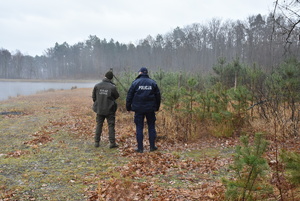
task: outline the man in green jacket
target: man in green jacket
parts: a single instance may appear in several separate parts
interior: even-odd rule
[[[92,94],[92,98],[94,103],[93,105],[93,109],[95,113],[97,113],[96,121],[97,123],[94,140],[95,138],[95,147],[99,147],[100,145],[100,139],[101,137],[103,124],[105,119],[107,119],[109,132],[109,136],[110,148],[117,148],[118,146],[115,141],[115,115],[117,108],[117,106],[116,99],[119,98],[119,94],[114,83],[111,80],[113,79],[113,75],[112,71],[108,71],[105,75],[105,78],[99,83],[95,85]]]

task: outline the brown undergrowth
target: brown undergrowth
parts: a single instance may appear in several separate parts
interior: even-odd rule
[[[117,149],[108,149],[107,125],[105,125],[100,148],[94,148],[93,140],[95,125],[95,115],[91,109],[92,104],[91,89],[76,89],[43,93],[2,101],[0,111],[20,111],[22,115],[0,115],[0,124],[2,132],[0,139],[2,143],[0,150],[0,200],[154,200],[223,200],[225,189],[220,179],[231,174],[228,167],[231,162],[234,148],[240,141],[236,138],[217,138],[202,134],[202,138],[186,142],[180,141],[164,130],[163,112],[159,112],[157,116],[157,124],[158,136],[157,145],[159,150],[155,152],[148,152],[147,133],[145,137],[145,153],[141,154],[133,152],[136,146],[133,113],[127,113],[121,105],[117,113],[116,131],[117,143],[121,146]]]

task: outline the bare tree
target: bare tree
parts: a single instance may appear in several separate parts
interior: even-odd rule
[[[283,30],[283,34],[287,35],[286,36],[286,45],[288,45],[289,46],[292,42],[291,38],[294,32],[296,32],[297,37],[298,35],[298,40],[300,40],[300,36],[299,29],[297,29],[297,28],[300,23],[300,0],[276,0],[274,3],[274,9],[273,14],[274,22]],[[278,16],[282,16],[287,20],[286,24],[285,21],[280,21],[276,20]],[[274,26],[273,31],[275,28]]]

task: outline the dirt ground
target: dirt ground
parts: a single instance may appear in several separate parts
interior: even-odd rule
[[[120,107],[117,113],[116,132],[117,143],[121,146],[116,149],[109,149],[107,129],[105,125],[99,149],[94,147],[95,113],[91,110],[92,102],[91,95],[92,89],[66,90],[50,91],[28,96],[21,96],[0,102],[0,126],[1,130],[0,141],[0,200],[153,200],[224,200],[224,188],[220,178],[231,176],[228,167],[231,162],[235,146],[239,140],[232,138],[223,139],[211,138],[204,139],[191,143],[175,142],[160,136],[159,129],[157,143],[158,151],[152,153],[147,150],[142,154],[133,152],[136,147],[135,132],[133,121],[133,113],[129,113]],[[158,114],[157,123],[159,128],[163,129]],[[145,136],[145,148],[149,145]]]

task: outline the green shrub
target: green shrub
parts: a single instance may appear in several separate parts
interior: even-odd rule
[[[295,152],[289,152],[283,151],[281,155],[280,154],[281,158],[282,159],[286,166],[286,169],[289,175],[290,175],[289,178],[291,182],[295,185],[300,185],[300,154]]]
[[[254,143],[251,147],[249,144],[249,139],[245,136],[241,137],[241,139],[243,146],[236,146],[236,152],[234,158],[234,164],[230,168],[233,172],[234,176],[231,180],[227,179],[223,179],[223,183],[225,184],[226,188],[226,196],[227,200],[259,200],[265,198],[271,190],[266,182],[266,172],[269,168],[269,167],[266,161],[263,157],[263,155],[265,152],[268,144],[261,133],[257,133],[255,136]]]

